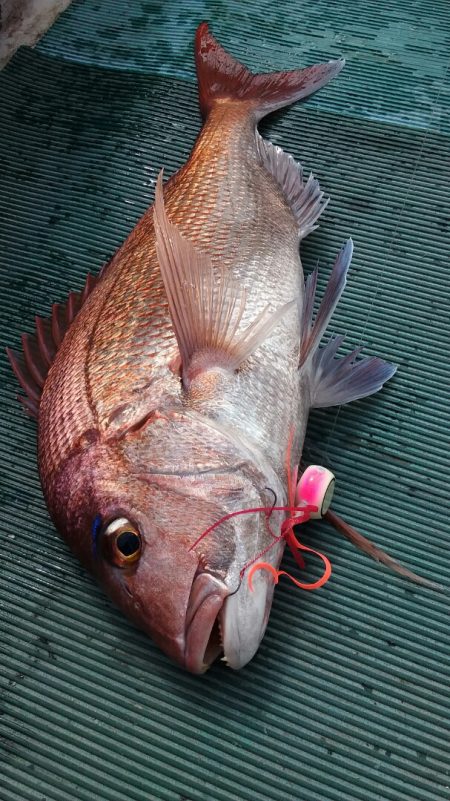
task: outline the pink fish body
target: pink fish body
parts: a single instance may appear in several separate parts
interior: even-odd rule
[[[85,566],[92,571],[121,610],[149,634],[168,655],[193,673],[203,672],[221,653],[233,669],[243,667],[256,653],[269,618],[274,585],[271,573],[261,570],[252,574],[253,591],[246,580],[245,567],[261,558],[278,569],[285,543],[272,540],[282,523],[284,512],[273,512],[268,527],[265,513],[229,517],[194,546],[200,535],[219,520],[239,510],[288,502],[286,454],[292,437],[291,467],[298,464],[310,408],[341,404],[377,391],[396,369],[379,359],[335,358],[340,337],[319,348],[319,343],[344,287],[353,247],[350,240],[339,253],[318,312],[313,321],[316,272],[304,284],[298,242],[314,229],[325,204],[318,183],[311,177],[305,181],[300,166],[279,148],[260,138],[256,124],[265,114],[311,94],[337,75],[344,63],[336,61],[293,72],[253,75],[222,49],[203,23],[196,33],[196,56],[203,127],[189,160],[164,186],[160,176],[155,201],[98,278],[89,278],[82,294],[72,293],[64,307],[55,307],[50,321],[38,320],[35,337],[23,337],[24,359],[9,355],[26,395],[23,402],[39,422],[39,466],[43,489],[52,520]]]

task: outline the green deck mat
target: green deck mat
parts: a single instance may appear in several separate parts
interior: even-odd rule
[[[87,270],[96,271],[115,250],[153,198],[155,179],[162,165],[169,175],[185,161],[200,126],[192,57],[192,37],[198,21],[208,19],[221,42],[256,70],[299,66],[344,54],[349,59],[344,74],[308,102],[277,114],[263,124],[263,132],[313,169],[332,198],[318,230],[302,245],[306,273],[320,260],[322,290],[338,246],[351,234],[355,242],[355,262],[331,330],[348,334],[348,348],[363,341],[368,351],[399,363],[399,372],[379,396],[312,415],[306,457],[332,467],[338,477],[334,508],[381,546],[415,570],[450,587],[448,491],[450,165],[449,84],[446,80],[450,39],[450,7],[447,1],[319,2],[104,2],[88,0],[74,3],[33,51],[21,50],[0,76],[0,177],[1,343],[18,346],[21,331],[32,331],[33,314],[47,315],[51,304],[82,285]],[[15,401],[17,385],[2,355],[0,630],[0,801],[444,801],[449,798],[450,629],[448,596],[409,585],[358,553],[323,522],[304,529],[303,540],[330,555],[333,577],[322,591],[305,593],[282,581],[278,587],[267,635],[254,662],[237,674],[220,663],[200,679],[181,672],[117,612],[63,544],[48,519],[37,476],[34,426]],[[319,566],[309,559],[308,576],[318,576]]]

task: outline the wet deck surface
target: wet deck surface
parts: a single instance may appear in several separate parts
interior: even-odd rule
[[[348,333],[348,348],[365,341],[368,351],[398,363],[398,373],[380,395],[338,410],[323,410],[312,415],[305,457],[331,466],[338,478],[334,509],[409,567],[449,586],[448,457],[450,172],[449,55],[450,9],[447,2],[401,2],[271,3],[200,2],[112,4],[76,1],[34,51],[21,50],[0,76],[1,343],[18,346],[21,331],[32,330],[34,314],[44,314],[109,258],[153,198],[155,179],[162,165],[169,175],[184,162],[200,127],[191,46],[196,23],[207,18],[221,42],[256,71],[299,66],[342,55],[349,61],[340,78],[306,103],[284,111],[263,124],[262,132],[313,170],[332,199],[318,229],[302,246],[306,273],[320,260],[322,289],[338,247],[351,234],[356,245],[349,283],[333,321],[333,332]],[[360,555],[324,523],[311,525],[303,537],[331,557],[334,575],[324,589],[308,594],[280,582],[267,635],[256,659],[239,674],[219,664],[200,680],[180,672],[117,612],[67,550],[48,519],[40,489],[35,456],[36,429],[15,401],[16,383],[2,355],[0,586],[0,801],[413,801],[443,801],[450,798],[448,726],[449,712],[450,634],[448,597],[409,585]],[[311,558],[307,575],[319,575]]]

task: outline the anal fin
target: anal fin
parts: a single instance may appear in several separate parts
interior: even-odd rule
[[[257,133],[257,147],[260,158],[263,165],[277,182],[293,214],[298,225],[299,238],[302,239],[317,228],[317,222],[319,217],[325,209],[328,203],[328,199],[324,201],[324,194],[321,190],[319,183],[311,174],[305,182],[302,167],[292,156],[262,137]]]

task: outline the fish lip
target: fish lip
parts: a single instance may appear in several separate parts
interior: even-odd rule
[[[207,572],[196,573],[192,586],[186,616],[185,654],[184,659],[186,669],[191,673],[200,674],[206,671],[217,658],[223,650],[218,638],[217,644],[210,643],[215,625],[219,623],[219,617],[225,598],[230,594],[230,590],[222,580]]]

